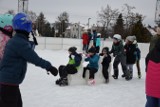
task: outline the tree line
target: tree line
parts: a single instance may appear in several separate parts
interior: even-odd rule
[[[151,37],[151,35],[149,31],[148,31],[143,23],[143,20],[146,18],[142,14],[133,12],[133,10],[136,8],[133,6],[129,6],[128,4],[124,4],[124,5],[121,11],[117,9],[112,9],[111,6],[107,5],[104,9],[103,6],[100,11],[98,13],[98,18],[97,23],[96,30],[102,34],[102,38],[106,38],[111,37],[115,34],[121,34],[123,39],[130,35],[134,35],[137,37],[137,41],[140,42],[149,42]],[[37,29],[40,36],[53,37],[65,37],[64,34],[66,29],[69,25],[69,14],[66,12],[62,12],[57,18],[54,24],[49,23],[46,19],[43,12],[42,12],[37,16],[35,12],[29,11],[28,13],[30,16],[33,22],[33,29],[35,30]],[[14,15],[14,11],[10,10],[7,12]]]

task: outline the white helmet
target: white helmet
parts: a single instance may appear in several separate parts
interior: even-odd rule
[[[101,36],[101,33],[97,33],[97,36]]]
[[[117,34],[114,34],[113,38],[119,40],[119,42],[122,38],[121,39],[121,35]]]

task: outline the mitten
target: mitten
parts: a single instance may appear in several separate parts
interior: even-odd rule
[[[56,69],[53,65],[52,67],[47,70],[47,71],[51,73],[52,75],[57,76],[58,72],[57,67]]]

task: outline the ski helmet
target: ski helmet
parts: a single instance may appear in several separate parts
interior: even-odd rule
[[[18,15],[17,13],[13,19],[13,26],[14,30],[20,30],[25,31],[29,33],[32,31],[32,22],[27,14],[23,13],[18,13]]]
[[[6,26],[12,26],[12,23],[13,15],[9,14],[3,14],[1,15],[0,16],[0,27],[3,28]]]
[[[116,34],[112,37],[115,39],[119,41],[122,39],[121,36],[122,35]]]

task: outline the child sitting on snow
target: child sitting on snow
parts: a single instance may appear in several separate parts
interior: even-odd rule
[[[69,74],[74,74],[78,72],[78,69],[81,63],[82,57],[81,55],[76,52],[77,48],[75,47],[71,47],[68,49],[69,55],[69,61],[67,65],[66,66],[62,65],[59,67],[59,71],[60,79],[59,78],[56,82],[57,85],[63,86],[67,86],[68,85],[68,81],[67,76]]]
[[[85,78],[86,70],[89,70],[89,79],[88,84],[93,85],[95,84],[94,75],[98,70],[98,67],[99,55],[96,54],[96,49],[93,47],[92,47],[88,50],[88,54],[86,59],[84,60],[90,63],[86,66],[88,67],[84,67],[83,73],[82,77]]]
[[[103,60],[101,64],[102,64],[102,73],[106,81],[104,82],[108,83],[109,81],[109,71],[108,71],[110,64],[111,60],[111,56],[109,54],[109,48],[108,47],[104,47],[102,50],[102,54],[101,52],[100,56],[103,56]]]

